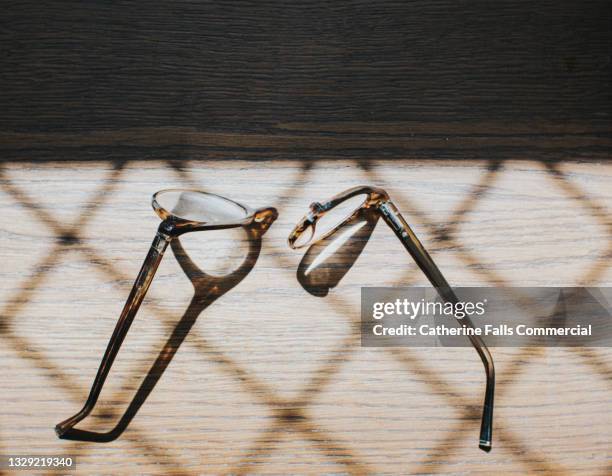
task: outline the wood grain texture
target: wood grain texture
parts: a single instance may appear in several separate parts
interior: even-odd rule
[[[487,455],[476,448],[484,378],[480,362],[472,349],[369,349],[358,346],[359,287],[370,285],[423,285],[427,282],[386,227],[377,226],[362,254],[340,282],[324,299],[307,293],[295,278],[302,254],[286,247],[286,235],[311,202],[362,182],[386,187],[453,285],[612,285],[611,165],[571,163],[555,165],[529,161],[506,162],[498,167],[482,161],[379,161],[257,162],[222,160],[185,162],[179,168],[157,161],[132,162],[121,167],[105,162],[4,163],[0,177],[1,342],[0,453],[76,454],[79,474],[331,474],[609,474],[612,443],[612,353],[607,349],[493,349],[498,377],[493,451]],[[169,366],[124,433],[110,443],[58,441],[52,427],[81,407],[118,314],[158,222],[149,205],[151,192],[169,186],[191,186],[217,192],[254,206],[275,205],[280,216],[265,236],[257,263],[238,285],[202,310]],[[125,342],[95,412],[79,427],[106,432],[119,420],[194,295],[194,289],[169,252]],[[201,268],[220,277],[239,265],[247,248],[243,235],[209,232],[185,238],[184,247]]]
[[[493,452],[485,456],[476,446],[484,375],[472,349],[361,349],[356,331],[360,285],[426,284],[395,238],[379,225],[364,253],[327,298],[312,297],[295,279],[302,254],[288,250],[285,237],[310,202],[359,183],[386,187],[453,285],[610,285],[612,248],[611,90],[612,5],[604,0],[512,2],[398,1],[260,1],[210,2],[179,0],[171,2],[5,2],[0,23],[0,300],[0,453],[72,454],[78,456],[79,474],[492,474],[609,474],[612,470],[611,353],[606,349],[494,349],[498,378]],[[281,215],[264,238],[258,262],[239,285],[203,308],[173,359],[120,439],[107,443],[59,441],[52,426],[79,409],[158,221],[148,206],[151,193],[168,186],[205,188],[254,206],[276,205]],[[95,413],[81,427],[106,432],[119,420],[194,297],[194,288],[169,252],[121,352]],[[209,234],[184,240],[186,249],[203,269],[222,277],[240,262],[247,246],[242,235]]]
[[[205,2],[180,0],[172,2],[125,2],[119,5],[93,2],[16,2],[4,8],[0,38],[2,46],[0,76],[0,159],[87,160],[226,158],[396,158],[569,159],[609,159],[610,146],[612,6],[606,0],[513,2],[396,1],[304,2],[272,1]]]

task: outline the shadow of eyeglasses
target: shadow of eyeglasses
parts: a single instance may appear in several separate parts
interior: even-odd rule
[[[270,209],[272,219],[261,222],[256,222],[243,228],[247,235],[248,251],[241,264],[232,272],[223,276],[215,276],[208,274],[196,265],[186,251],[178,238],[174,239],[170,246],[182,270],[190,281],[194,289],[194,294],[188,307],[176,325],[138,389],[136,394],[114,428],[107,432],[98,432],[73,428],[65,435],[64,439],[83,441],[108,442],[116,440],[127,428],[154,389],[201,313],[209,306],[240,283],[252,270],[260,255],[262,244],[262,238],[278,215],[276,209]]]
[[[362,208],[352,219],[342,225],[332,234],[311,245],[303,257],[297,269],[297,278],[300,283],[310,294],[320,297],[324,297],[339,283],[356,261],[365,247],[379,219],[379,214],[372,209]]]

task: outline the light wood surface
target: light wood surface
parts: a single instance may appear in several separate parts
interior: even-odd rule
[[[180,167],[161,161],[134,161],[116,166],[106,161],[3,163],[0,178],[0,302],[2,317],[0,332],[0,454],[76,454],[79,474],[346,474],[609,474],[612,470],[612,352],[608,349],[492,349],[498,373],[493,451],[487,455],[476,447],[485,377],[474,349],[361,349],[357,329],[360,286],[427,284],[391,232],[379,223],[353,267],[326,297],[315,297],[302,288],[295,277],[303,252],[289,250],[285,238],[312,201],[326,198],[355,184],[371,184],[386,188],[453,285],[611,285],[612,209],[612,163],[541,163],[533,161],[308,161],[183,161]],[[202,188],[253,206],[273,205],[280,216],[265,236],[257,263],[241,282],[203,310],[150,395],[123,435],[109,443],[63,441],[54,436],[53,425],[80,409],[123,304],[159,221],[149,206],[152,192],[173,186]],[[78,427],[99,431],[110,430],[122,414],[195,293],[169,249],[140,312],[122,348],[96,410]],[[242,232],[208,232],[186,237],[182,245],[202,270],[222,276],[238,266],[248,247]]]

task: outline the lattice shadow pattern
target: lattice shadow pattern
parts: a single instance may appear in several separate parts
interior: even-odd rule
[[[354,474],[375,473],[376,469],[365,462],[343,441],[325,428],[309,410],[309,406],[340,370],[343,364],[359,347],[358,309],[347,313],[352,304],[337,296],[329,305],[322,299],[321,306],[330,305],[335,312],[351,315],[352,330],[333,351],[331,357],[315,372],[295,398],[288,399],[280,396],[264,381],[252,374],[201,334],[189,343],[205,356],[214,355],[217,366],[236,380],[244,391],[269,409],[274,416],[240,461],[228,470],[228,474],[243,474],[255,471],[290,431],[300,434],[323,454]],[[53,234],[55,241],[52,248],[32,270],[28,278],[8,300],[1,314],[0,335],[4,344],[20,357],[29,360],[53,378],[60,388],[78,405],[84,401],[88,389],[79,387],[39,349],[15,330],[13,324],[44,278],[69,253],[79,253],[112,281],[128,282],[132,279],[103,256],[80,232],[88,222],[95,220],[96,212],[114,192],[124,173],[126,163],[117,163],[72,223],[67,224],[56,219],[46,206],[37,202],[0,168],[0,189],[26,208],[36,220]],[[417,217],[434,235],[436,241],[450,245],[457,258],[491,285],[508,284],[501,273],[480,265],[478,257],[462,242],[458,232],[467,217],[503,173],[505,165],[502,161],[491,161],[483,175],[445,221],[446,225],[441,227],[428,217],[428,213],[402,195],[401,203],[408,207],[402,210],[407,217]],[[419,375],[431,390],[445,397],[448,405],[461,410],[460,425],[452,429],[424,461],[419,462],[421,466],[439,472],[445,471],[444,463],[438,463],[438,458],[473,434],[480,416],[479,409],[453,390],[452,386],[429,368],[409,349],[392,348],[385,351],[409,372]],[[612,221],[605,207],[569,179],[558,163],[546,162],[541,167],[563,195],[579,203],[607,231],[608,247],[577,282],[594,284],[600,282],[609,265],[612,254]],[[527,472],[564,473],[564,468],[531,449],[520,436],[497,419],[495,436],[496,444],[511,448]],[[175,474],[193,474],[182,469],[178,456],[148,440],[146,432],[139,430],[137,421],[131,423],[126,438],[137,447],[146,447],[158,461]],[[526,367],[525,362],[545,356],[545,349],[523,348],[501,378],[497,399],[519,378]],[[612,371],[602,356],[595,349],[571,349],[577,358],[594,369],[612,388]],[[317,167],[317,162],[303,161],[293,185],[287,189],[279,203],[274,204],[280,211],[298,188],[307,182],[312,169]],[[190,165],[179,162],[168,162],[167,166],[187,185],[198,184],[191,174]],[[149,305],[170,333],[174,330],[175,317],[152,301]],[[383,183],[384,179],[378,176],[376,161],[355,163],[369,176],[373,185]],[[405,285],[414,278],[407,272],[394,285]],[[130,394],[125,390],[112,397],[118,401],[129,400]],[[70,443],[66,455],[79,445],[90,445],[94,443]],[[290,266],[278,253],[277,260],[280,267]],[[611,468],[604,468],[601,474],[608,474]],[[147,368],[136,370],[145,374]]]

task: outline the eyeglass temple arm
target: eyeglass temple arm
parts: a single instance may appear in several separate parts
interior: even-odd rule
[[[78,413],[56,425],[55,430],[60,439],[66,435],[76,424],[87,416],[93,410],[112,365],[146,294],[165,251],[172,237],[163,231],[166,223],[162,222],[145,259],[117,323],[104,355],[85,405]]]
[[[394,204],[389,200],[381,202],[378,207],[386,223],[391,228],[443,299],[447,302],[458,303],[458,298],[444,277],[435,263]],[[487,347],[479,336],[469,336],[470,341],[478,353],[484,365],[487,378],[485,396],[481,426],[479,447],[485,451],[490,451],[492,439],[492,428],[495,380],[495,373],[493,359]],[[475,327],[470,319],[466,317],[459,321],[464,326]]]

